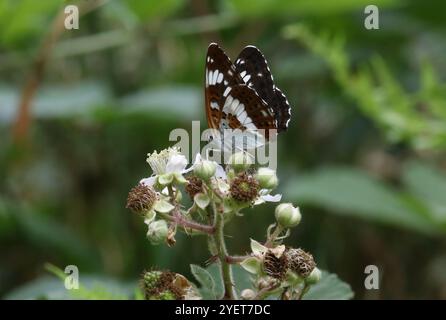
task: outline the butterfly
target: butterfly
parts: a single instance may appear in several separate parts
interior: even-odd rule
[[[206,59],[205,76],[205,106],[208,126],[221,134],[227,129],[236,130],[243,133],[250,133],[247,144],[256,147],[258,142],[252,142],[252,140],[258,141],[259,136],[266,144],[272,137],[271,132],[279,133],[287,129],[291,116],[291,110],[288,100],[282,92],[274,83],[273,78],[264,55],[254,46],[250,45],[245,47],[240,53],[233,64],[229,58],[223,50],[215,43],[211,43],[208,48]]]

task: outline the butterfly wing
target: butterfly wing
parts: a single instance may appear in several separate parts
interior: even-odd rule
[[[291,116],[291,109],[287,99],[280,89],[275,86],[274,81],[266,60],[262,53],[255,46],[246,46],[241,52],[235,62],[235,66],[236,70],[246,85],[255,90],[255,91],[273,111],[274,116],[277,121],[277,131],[280,132],[286,130]]]
[[[208,48],[206,59],[205,78],[205,106],[208,124],[209,128],[219,129],[222,116],[222,111],[227,95],[227,90],[228,90],[237,85],[243,83],[241,77],[237,73],[233,64],[221,48],[215,43],[211,43]]]

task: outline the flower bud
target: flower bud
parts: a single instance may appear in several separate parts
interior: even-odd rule
[[[152,244],[156,245],[166,240],[168,233],[168,226],[165,220],[158,220],[150,223],[148,227],[147,237]]]
[[[278,179],[275,171],[269,168],[263,167],[259,168],[256,177],[258,181],[261,188],[264,189],[273,189],[277,187],[278,183]]]
[[[316,267],[315,267],[307,278],[305,279],[306,283],[311,285],[316,283],[319,282],[322,276],[321,270]]]
[[[233,154],[232,154],[230,158],[229,159],[229,165],[237,172],[243,171],[249,168],[253,163],[251,157],[245,152],[238,152]]]
[[[292,207],[294,206],[290,203],[283,203],[279,205],[278,205],[275,210],[275,215],[276,219],[280,226],[284,227],[285,228],[289,228],[297,226],[299,224],[301,220],[301,215],[300,211],[298,207]]]
[[[243,300],[250,300],[254,299],[256,295],[254,291],[251,289],[244,289],[241,293],[241,295],[240,295]]]
[[[216,170],[216,163],[212,161],[206,160],[197,161],[199,162],[194,165],[194,171],[195,175],[205,181],[210,179],[215,174]]]

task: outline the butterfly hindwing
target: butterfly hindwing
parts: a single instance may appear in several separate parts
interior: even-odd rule
[[[266,59],[260,51],[255,46],[247,46],[240,53],[235,62],[235,67],[237,72],[241,77],[246,85],[254,89],[257,94],[262,98],[269,107],[273,109],[274,116],[277,121],[277,128],[278,132],[286,130],[291,116],[289,103],[281,91],[275,86],[272,75],[268,66]]]

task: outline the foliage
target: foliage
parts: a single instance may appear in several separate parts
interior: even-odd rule
[[[321,56],[326,62],[333,73],[334,78],[345,93],[354,99],[360,109],[378,125],[383,128],[387,138],[393,143],[404,141],[409,142],[417,149],[428,150],[443,150],[446,146],[446,90],[446,84],[439,81],[432,65],[425,63],[421,72],[420,86],[419,90],[411,93],[405,91],[403,87],[391,73],[381,57],[375,56],[368,65],[359,67],[357,72],[353,72],[350,60],[345,51],[345,40],[339,35],[331,36],[327,33],[316,35],[303,25],[291,25],[284,29],[284,37],[297,39],[315,53]]]

